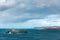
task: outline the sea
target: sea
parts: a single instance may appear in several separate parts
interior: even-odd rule
[[[13,34],[9,34],[5,32],[11,29],[0,29],[0,40],[60,40],[60,30],[44,30],[32,29],[24,29],[23,30],[27,30],[28,32],[29,33],[25,33]],[[22,29],[14,29],[17,30],[22,30]]]

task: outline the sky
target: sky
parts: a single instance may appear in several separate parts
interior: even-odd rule
[[[41,27],[54,26],[60,26],[60,0],[0,0],[0,28],[28,28]]]

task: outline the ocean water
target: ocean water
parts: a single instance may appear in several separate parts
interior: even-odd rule
[[[60,30],[42,30],[30,29],[24,29],[28,31],[28,33],[24,34],[26,33],[14,34],[7,34],[6,31],[10,29],[0,29],[0,40],[60,40]],[[19,29],[18,28],[18,30],[19,30]]]

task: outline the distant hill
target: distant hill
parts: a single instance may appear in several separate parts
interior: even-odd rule
[[[47,30],[60,30],[60,26],[48,26],[46,27],[34,27],[34,29],[38,29]]]

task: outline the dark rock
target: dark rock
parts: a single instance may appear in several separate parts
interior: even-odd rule
[[[9,30],[5,33],[12,34],[23,33],[28,33],[28,31],[26,30]]]

